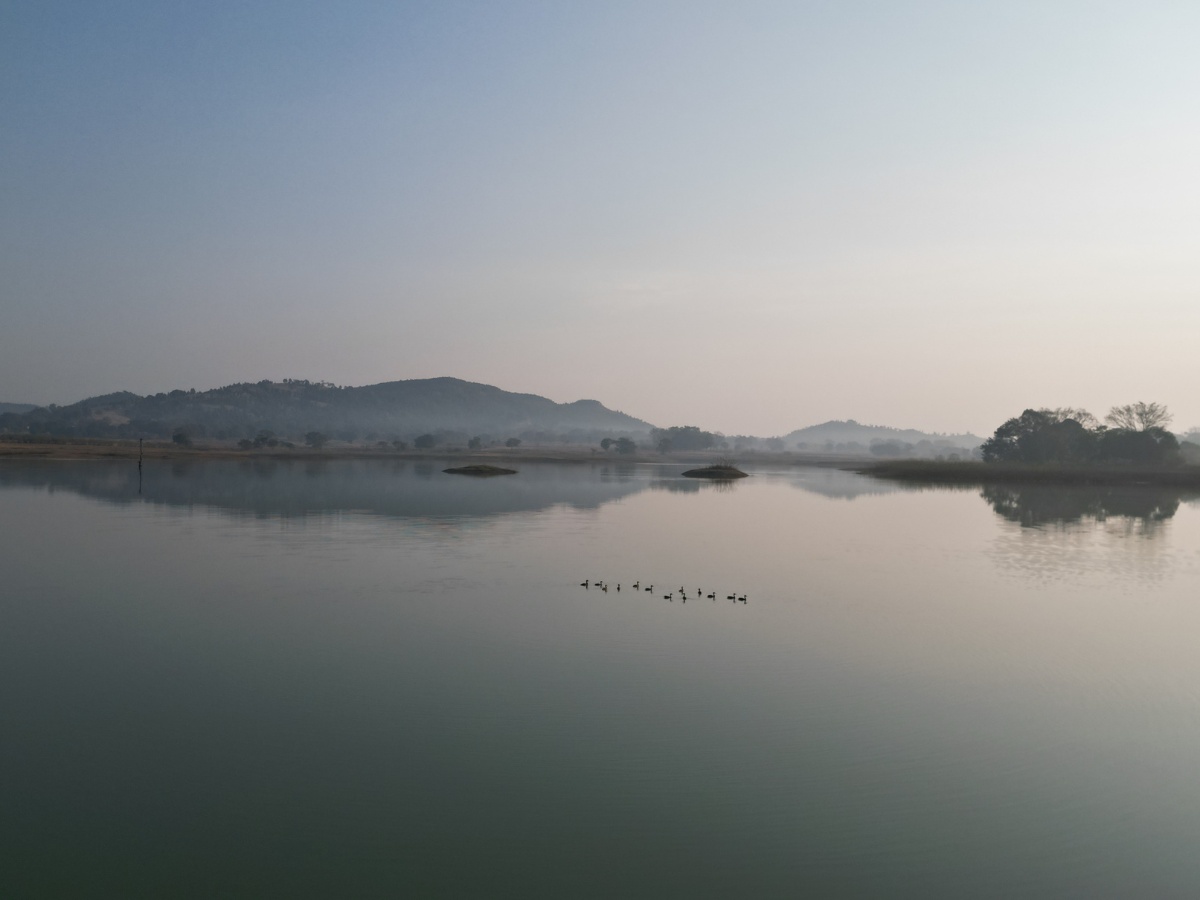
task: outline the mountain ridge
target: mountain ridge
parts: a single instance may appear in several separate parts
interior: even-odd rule
[[[408,379],[351,388],[303,380],[241,382],[206,391],[179,390],[143,396],[121,391],[90,397],[70,405],[42,407],[27,412],[0,414],[0,432],[92,437],[172,436],[181,432],[192,438],[227,440],[250,437],[264,431],[296,439],[313,430],[348,440],[373,436],[395,440],[431,433],[555,436],[582,439],[649,432],[651,424],[588,399],[561,404],[539,395],[509,392],[495,386],[444,376],[427,379]]]

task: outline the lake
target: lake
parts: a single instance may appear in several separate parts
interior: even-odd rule
[[[135,462],[0,461],[0,891],[4,896],[693,898],[714,897],[1194,897],[1200,894],[1200,506],[1195,496],[1150,488],[911,489],[832,469],[749,467],[751,477],[726,486],[681,478],[682,465],[522,464],[518,475],[481,480],[442,474],[443,464],[418,460],[147,462],[140,478]]]

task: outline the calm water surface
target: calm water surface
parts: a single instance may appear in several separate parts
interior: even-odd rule
[[[7,896],[238,897],[1198,897],[1200,888],[1200,506],[1189,496],[1144,490],[906,490],[828,469],[763,470],[729,488],[679,478],[680,466],[525,465],[518,476],[479,481],[440,474],[442,465],[380,462],[171,464],[114,462],[1,462],[0,474],[0,894]]]

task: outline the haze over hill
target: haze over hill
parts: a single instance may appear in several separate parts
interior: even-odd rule
[[[264,430],[295,439],[313,430],[348,441],[370,436],[389,439],[408,439],[426,433],[490,434],[497,437],[526,436],[543,439],[592,440],[599,436],[638,435],[649,432],[650,424],[587,399],[560,404],[540,396],[508,392],[493,386],[446,377],[392,382],[358,387],[340,387],[325,383],[294,380],[242,383],[202,392],[178,390],[145,396],[122,392],[88,398],[72,405],[0,415],[0,431],[82,437],[170,437],[183,430],[190,438],[229,440],[253,437]]]
[[[65,406],[34,407],[28,404],[0,403],[0,434],[70,438],[173,438],[183,444],[200,441],[276,446],[280,442],[306,442],[319,447],[327,440],[394,444],[396,450],[423,436],[416,446],[497,446],[516,437],[517,443],[599,445],[608,450],[620,440],[622,454],[637,448],[667,452],[790,453],[851,456],[949,458],[978,456],[983,439],[971,433],[943,434],[836,419],[794,430],[779,438],[704,431],[693,425],[661,428],[590,399],[560,404],[544,397],[450,377],[438,377],[351,387],[292,379],[234,384],[207,391],[179,390],[142,396],[126,391],[96,396]],[[1183,440],[1200,438],[1194,431],[1183,435]]]
[[[859,453],[870,452],[876,456],[931,456],[971,450],[981,445],[983,439],[970,433],[954,434],[940,434],[876,425],[863,425],[852,419],[843,421],[835,420],[795,430],[783,438],[786,448],[804,451],[817,451]]]

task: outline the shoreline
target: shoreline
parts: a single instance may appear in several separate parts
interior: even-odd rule
[[[374,460],[497,460],[515,462],[586,462],[605,461],[654,462],[659,460],[640,455],[617,457],[584,450],[551,451],[544,448],[531,449],[525,453],[518,451],[473,451],[449,449],[417,450],[390,450],[350,447],[313,449],[309,448],[268,448],[245,450],[233,447],[211,446],[183,447],[166,442],[146,442],[140,453],[137,443],[100,440],[52,442],[13,442],[0,440],[0,459],[48,459],[68,461],[103,460],[137,460],[140,456],[146,460],[228,460],[321,461],[355,459]]]
[[[400,450],[353,446],[242,449],[229,445],[203,443],[191,446],[180,446],[168,441],[147,441],[143,443],[142,455],[145,460],[195,460],[218,459],[311,461],[356,459],[387,460],[456,460],[473,461],[581,463],[628,463],[670,465],[710,465],[716,453],[727,455],[727,451],[700,451],[664,455],[648,452],[621,455],[582,445],[557,447],[497,448],[474,450],[459,448],[408,449]],[[51,459],[62,460],[139,459],[139,447],[136,441],[109,439],[66,438],[59,440],[22,440],[0,435],[0,459]],[[866,461],[862,458],[787,453],[769,454],[749,452],[738,457],[745,465],[808,466],[849,469]]]
[[[850,468],[857,473],[886,480],[928,485],[974,485],[996,483],[1087,485],[1163,486],[1200,488],[1200,466],[1186,464],[1168,468],[1154,468],[1131,466],[1077,466],[986,463],[977,461],[943,462],[920,460],[897,460]]]

